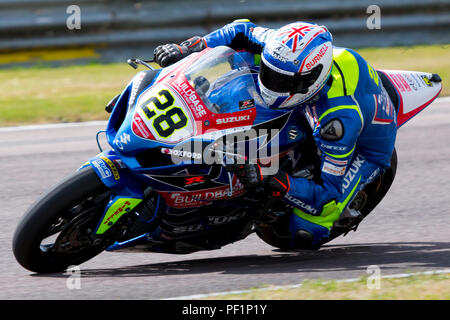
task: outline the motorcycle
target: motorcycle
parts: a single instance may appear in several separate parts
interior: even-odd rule
[[[360,214],[341,218],[333,227],[329,239],[310,247],[295,247],[288,228],[288,218],[292,209],[279,198],[268,196],[262,189],[246,190],[233,171],[227,170],[226,163],[251,160],[264,162],[268,169],[274,162],[292,175],[306,177],[316,170],[316,150],[310,126],[299,110],[270,110],[264,104],[255,85],[257,74],[248,62],[249,57],[226,47],[216,47],[193,54],[167,68],[155,69],[145,61],[134,59],[127,61],[133,68],[142,63],[150,69],[136,74],[123,91],[107,105],[106,110],[111,114],[105,132],[110,149],[102,151],[44,194],[28,209],[15,230],[12,247],[16,259],[21,266],[35,273],[60,272],[73,265],[78,265],[105,251],[139,251],[175,254],[186,254],[202,250],[215,250],[255,233],[266,243],[281,249],[316,249],[337,237],[357,228],[359,224],[377,205],[388,191],[395,177],[397,162],[395,150],[392,157],[391,167],[357,194],[348,208]],[[378,70],[373,75],[376,80],[382,82],[397,112],[397,123],[400,127],[434,100],[442,89],[438,74],[406,71]]]

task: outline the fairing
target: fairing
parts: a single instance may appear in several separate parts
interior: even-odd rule
[[[270,110],[264,104],[256,89],[255,82],[257,75],[252,72],[238,52],[226,47],[210,48],[186,58],[169,68],[139,72],[127,86],[115,104],[106,131],[108,143],[114,148],[95,156],[89,162],[106,186],[115,191],[98,226],[97,233],[105,233],[122,215],[138,206],[145,197],[144,190],[150,188],[160,195],[162,207],[169,212],[183,212],[221,202],[233,201],[246,192],[237,177],[225,170],[223,166],[205,164],[206,155],[212,145],[216,145],[219,140],[239,132],[247,132],[252,128],[261,135],[243,141],[245,148],[256,138],[259,147],[276,148],[277,153],[266,155],[266,161],[280,157],[306,138],[309,127],[302,119],[301,113],[290,110]],[[179,151],[192,144],[201,146],[200,150]]]
[[[434,81],[433,74],[422,72],[398,70],[378,70],[387,76],[395,89],[395,92],[398,98],[397,127],[400,127],[424,109],[439,96],[442,89],[442,83],[439,81]]]

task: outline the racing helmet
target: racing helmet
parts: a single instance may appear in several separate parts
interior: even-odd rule
[[[332,35],[326,27],[303,22],[297,22],[286,25],[274,32],[267,41],[262,53],[258,82],[263,100],[271,108],[285,108],[300,104],[311,98],[322,89],[330,74],[333,61]]]

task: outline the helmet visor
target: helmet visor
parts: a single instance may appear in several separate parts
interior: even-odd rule
[[[272,69],[268,66],[261,59],[260,70],[260,78],[261,82],[265,87],[274,92],[295,94],[298,93],[306,93],[308,89],[318,78],[322,70],[323,66],[322,64],[319,64],[312,69],[306,72],[300,73],[296,73],[293,75],[289,75],[278,72]]]

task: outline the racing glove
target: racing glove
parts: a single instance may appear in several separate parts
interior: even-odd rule
[[[251,189],[253,188],[262,187],[271,192],[272,196],[284,196],[288,192],[290,187],[289,178],[288,174],[282,170],[278,170],[278,172],[274,175],[264,175],[261,166],[258,164],[248,164],[244,165],[238,166],[235,165],[231,167],[229,165],[226,170],[234,171],[245,188]]]
[[[184,41],[180,45],[176,44],[167,44],[158,46],[154,51],[154,61],[162,67],[166,67],[180,60],[194,52],[198,52],[206,48],[206,41],[202,37],[196,36]]]

